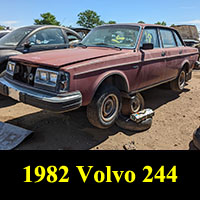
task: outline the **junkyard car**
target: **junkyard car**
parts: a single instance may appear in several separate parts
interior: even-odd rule
[[[90,122],[95,126],[101,128],[107,128],[113,125],[118,117],[120,110],[128,107],[131,113],[138,111],[143,100],[139,92],[170,81],[171,88],[176,91],[181,92],[184,88],[186,81],[191,79],[192,70],[198,57],[198,49],[185,46],[178,32],[174,29],[156,25],[134,24],[117,24],[115,25],[104,25],[93,29],[83,40],[77,48],[71,49],[41,52],[11,57],[7,65],[6,75],[0,79],[0,93],[31,105],[44,109],[56,112],[66,112],[83,106],[87,106],[87,116]],[[127,98],[132,103],[121,103]]]
[[[2,38],[1,37],[0,44],[0,73],[6,69],[6,65],[9,57],[13,55],[17,55],[27,53],[41,51],[45,50],[60,49],[64,49],[69,47],[75,40],[77,43],[82,39],[80,35],[74,31],[70,29],[63,27],[55,26],[39,25],[35,25],[33,26],[29,26],[20,28],[13,31]]]
[[[92,30],[88,28],[70,28],[76,32],[83,38]]]
[[[179,31],[180,34],[183,40],[187,46],[194,47],[198,48],[199,52],[200,55],[200,42],[199,33],[197,27],[194,25],[177,25],[172,27]]]

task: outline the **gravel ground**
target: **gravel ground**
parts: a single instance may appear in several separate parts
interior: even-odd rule
[[[145,99],[146,107],[151,108],[155,111],[152,127],[147,131],[136,133],[124,130],[117,127],[116,125],[109,129],[105,130],[98,129],[92,126],[88,121],[86,115],[86,108],[84,107],[72,112],[61,114],[50,113],[31,106],[20,103],[6,97],[0,96],[0,121],[9,123],[35,131],[35,132],[15,149],[26,150],[85,150],[89,149],[96,150],[165,150],[183,150],[194,149],[192,142],[193,133],[200,125],[200,71],[194,71],[192,80],[188,82],[188,84],[182,93],[178,94],[166,88],[160,86],[146,91],[142,93]]]

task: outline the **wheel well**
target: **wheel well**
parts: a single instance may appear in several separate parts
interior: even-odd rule
[[[97,90],[97,91],[103,87],[105,86],[112,85],[119,89],[121,91],[128,92],[128,86],[126,81],[125,78],[122,77],[122,76],[115,74],[116,75],[112,75],[104,79],[100,84]]]
[[[184,70],[187,74],[189,71],[189,63],[185,63],[182,68],[182,70]]]

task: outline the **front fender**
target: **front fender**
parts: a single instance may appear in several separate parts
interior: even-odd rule
[[[90,87],[90,91],[91,91],[90,95],[87,94],[87,96],[85,104],[89,104],[92,100],[98,89],[105,80],[110,77],[116,75],[120,76],[126,85],[125,87],[127,91],[128,92],[130,88],[128,80],[125,74],[121,71],[108,71],[110,72],[106,72],[99,75],[91,85]]]
[[[92,88],[96,91],[103,82],[104,81],[108,78],[114,75],[117,75],[121,77],[126,83],[127,92],[128,92],[130,87],[129,86],[129,82],[125,74],[121,71],[116,70],[114,71],[106,72],[99,76],[96,80],[94,84],[94,88]]]

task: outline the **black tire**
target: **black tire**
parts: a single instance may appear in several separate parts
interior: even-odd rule
[[[121,109],[121,97],[120,92],[116,87],[112,86],[107,86],[109,87],[104,87],[100,89],[99,90],[95,95],[92,101],[87,107],[87,117],[90,123],[97,128],[106,129],[112,126],[115,122],[119,115],[119,113]]]
[[[144,104],[144,99],[140,93],[137,93],[136,95],[131,98],[123,98],[122,101],[122,108],[121,113],[124,115],[130,115],[134,113],[136,113],[144,109],[145,103]]]
[[[179,74],[179,75],[174,81],[170,82],[170,88],[174,91],[178,92],[182,92],[186,84],[186,74],[185,70],[182,70]]]
[[[121,128],[131,131],[145,131],[149,129],[150,127],[151,129],[152,123],[152,118],[149,118],[139,123],[137,123],[131,120],[130,117],[125,116],[121,115],[120,115],[116,122],[116,125]]]

